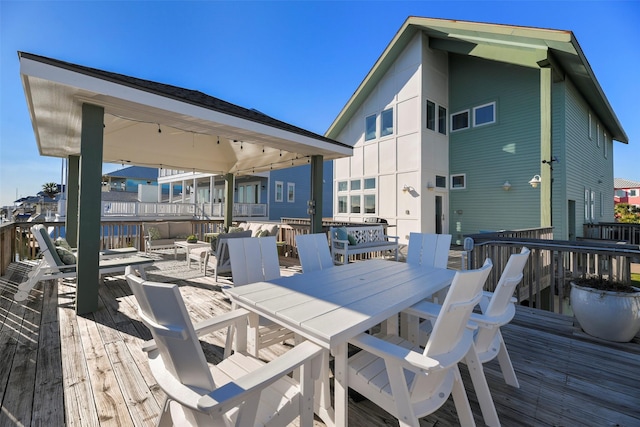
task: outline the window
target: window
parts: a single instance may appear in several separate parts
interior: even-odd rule
[[[486,104],[473,108],[473,126],[480,126],[488,124],[495,123],[495,102]]]
[[[469,128],[469,110],[464,110],[466,111],[459,112],[452,115],[451,120],[451,131],[455,131]]]
[[[608,144],[607,135],[605,131],[604,136],[604,142],[603,140],[604,146],[604,158],[607,159],[608,157]]]
[[[590,112],[589,111],[588,118],[588,135],[589,139],[592,139],[592,116]]]
[[[361,188],[361,180],[357,179],[359,180],[351,180],[350,184],[350,188],[352,191],[355,190],[360,190]]]
[[[451,178],[451,183],[450,188],[453,189],[465,189],[466,187],[466,175],[464,174],[461,174],[457,175],[452,175]]]
[[[366,190],[371,189],[375,189],[376,187],[376,179],[374,178],[365,178],[364,181],[364,189]]]
[[[435,131],[436,115],[436,106],[434,102],[427,100],[426,109],[426,128]]]
[[[393,134],[393,110],[392,108],[385,110],[381,113],[381,127],[380,136],[384,136]]]
[[[373,115],[367,116],[365,120],[365,141],[371,140],[376,138],[376,116],[375,114]]]
[[[598,123],[596,126],[596,135],[597,147],[600,147],[600,126]]]
[[[290,204],[291,203],[295,202],[295,183],[288,183],[287,186],[287,200]]]
[[[339,181],[338,184],[338,191],[340,192],[349,190],[348,189],[348,182],[346,181]]]
[[[584,216],[585,220],[588,220],[589,218],[589,194],[590,194],[589,190],[585,188],[584,195]]]
[[[361,205],[361,196],[359,195],[353,195],[350,197],[351,203],[351,213],[360,213],[361,211],[360,207]]]
[[[279,181],[275,181],[275,202],[283,202],[283,182]]]
[[[591,220],[594,220],[595,218],[595,197],[596,195],[595,191],[591,191],[590,206],[590,212]]]
[[[599,199],[600,207],[600,217],[603,217],[604,215],[604,202],[603,193],[601,192],[599,193],[600,197]]]
[[[338,213],[347,213],[347,196],[338,196]]]
[[[636,197],[638,196],[638,192],[637,189],[629,189],[628,192],[629,197]]]
[[[447,110],[445,107],[439,106],[438,111],[438,132],[444,135],[448,134],[447,133]]]
[[[376,213],[375,206],[376,202],[376,198],[375,194],[365,194],[364,197],[364,213],[367,214],[374,214]]]
[[[436,175],[436,187],[441,188],[446,188],[446,177],[444,176],[440,176]]]

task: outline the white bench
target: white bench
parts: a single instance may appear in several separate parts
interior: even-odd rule
[[[343,264],[347,264],[350,255],[389,251],[395,251],[395,260],[398,261],[398,236],[390,236],[385,234],[383,225],[366,225],[364,226],[352,226],[344,227],[347,234],[347,239],[342,234],[341,227],[331,227],[329,232],[331,253],[334,263]]]

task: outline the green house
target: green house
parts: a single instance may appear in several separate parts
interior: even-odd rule
[[[583,223],[613,221],[613,140],[628,144],[628,139],[572,32],[566,31],[437,19],[409,17],[405,22],[327,131],[326,136],[353,146],[353,157],[334,160],[334,218],[355,221],[381,216],[394,226],[402,241],[411,232],[451,233],[454,242],[461,243],[465,235],[485,231],[553,226],[555,239],[572,239],[581,236]]]

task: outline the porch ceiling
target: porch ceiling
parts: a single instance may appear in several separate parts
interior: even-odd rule
[[[104,138],[103,161],[107,162],[224,174],[229,173],[239,175],[306,164],[310,155],[321,155],[328,160],[352,155],[352,147],[277,120],[258,111],[237,106],[199,92],[72,64],[19,51],[22,81],[40,154],[45,156],[62,157],[80,154],[81,114],[83,102],[104,107]]]

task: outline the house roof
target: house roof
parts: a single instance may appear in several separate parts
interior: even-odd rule
[[[125,168],[114,171],[104,174],[106,176],[121,178],[137,179],[148,180],[153,180],[157,181],[158,177],[158,169],[154,168],[135,166],[125,167]]]
[[[364,102],[407,45],[419,31],[429,36],[429,46],[434,49],[535,68],[545,67],[551,65],[554,69],[567,75],[578,89],[608,130],[612,138],[623,143],[628,143],[628,138],[597,80],[573,33],[569,31],[431,18],[409,17],[398,31],[327,131],[324,135],[336,139],[351,117]]]
[[[619,178],[614,178],[614,189],[629,189],[640,188],[640,182],[633,181],[625,179]]]
[[[24,90],[40,154],[45,156],[64,157],[80,154],[80,139],[82,120],[82,105],[86,103],[104,107],[103,161],[107,162],[224,174],[229,173],[240,175],[306,163],[310,155],[321,155],[327,160],[352,155],[352,147],[273,118],[253,109],[247,109],[197,91],[70,63],[25,52],[18,52]]]

